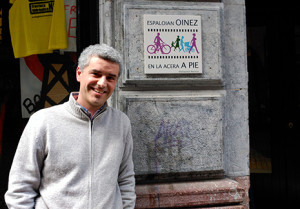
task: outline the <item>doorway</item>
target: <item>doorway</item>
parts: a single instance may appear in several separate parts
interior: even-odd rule
[[[287,208],[297,205],[297,200],[300,196],[300,180],[298,176],[298,168],[300,140],[300,85],[300,40],[299,7],[289,4],[288,6],[282,5],[266,4],[256,1],[246,1],[247,36],[248,44],[249,99],[250,152],[250,181],[251,185],[250,194],[250,205],[252,209],[280,207]]]

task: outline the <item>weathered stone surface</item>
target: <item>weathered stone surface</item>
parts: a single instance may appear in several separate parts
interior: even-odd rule
[[[242,204],[243,205],[245,209],[249,209],[250,207],[249,203],[250,199],[249,197],[250,181],[250,176],[242,176],[234,178],[235,182],[236,181],[244,188],[245,192],[245,197]]]
[[[248,190],[249,186],[249,140],[248,117],[248,89],[245,8],[245,0],[225,0],[216,2],[180,1],[116,0],[114,4],[115,14],[114,30],[115,44],[123,53],[125,64],[115,100],[118,107],[128,114],[132,122],[134,145],[134,162],[137,175],[164,174],[169,177],[173,175],[192,172],[202,172],[223,170],[226,176],[233,178],[238,177],[237,181],[225,179],[213,181],[142,185],[137,185],[137,208],[156,208],[160,207],[173,208],[180,206],[186,208],[190,207],[234,209],[249,208]],[[195,75],[145,75],[144,70],[144,51],[143,14],[172,15],[201,15],[202,27],[203,73]],[[208,90],[223,96],[202,97],[198,95]],[[185,91],[195,91],[193,96],[185,95]]]
[[[137,98],[126,97],[126,112],[131,120],[134,143],[134,151],[133,156],[136,174],[154,174],[183,172],[223,170],[223,155],[222,132],[222,97],[186,97],[155,97],[149,98],[140,96]]]
[[[242,204],[246,196],[246,192],[244,187],[236,181],[228,179],[224,179],[222,180],[218,180],[195,182],[186,182],[178,183],[162,184],[140,185],[136,186],[137,199],[136,203],[136,207],[141,209],[146,208],[171,208],[182,207],[186,208],[200,206],[212,208],[209,206],[220,205],[227,205],[231,204],[236,206],[218,207],[214,208],[233,209],[238,209],[245,208]]]
[[[223,37],[222,41],[223,49],[224,77],[226,93],[226,96],[224,104],[224,126],[225,128],[223,133],[224,141],[224,151],[225,155],[224,159],[225,163],[225,171],[228,176],[232,177],[249,175],[249,151],[248,104],[248,83],[247,60],[246,29],[245,1],[229,0],[224,0],[224,8]]]
[[[136,0],[118,0],[113,2],[113,6],[105,10],[100,19],[103,20],[110,14],[113,19],[113,24],[109,21],[102,21],[106,32],[106,27],[113,31],[113,35],[109,37],[117,48],[122,51],[125,63],[123,72],[117,90],[120,94],[125,94],[129,91],[140,91],[140,95],[145,92],[154,90],[162,92],[170,91],[197,90],[200,94],[203,90],[203,86],[211,90],[220,89],[225,91],[224,101],[221,107],[224,109],[222,129],[222,135],[224,155],[224,162],[225,174],[232,177],[249,175],[249,140],[248,117],[248,97],[247,93],[248,89],[246,33],[245,0],[229,0],[208,2],[190,1],[158,1]],[[144,60],[144,51],[143,14],[172,15],[200,15],[202,24],[203,75],[145,75],[143,70]],[[117,105],[124,106],[126,102],[126,98],[121,98],[117,92],[112,100]],[[156,126],[147,128],[157,130],[157,122],[150,124]],[[111,5],[111,1],[105,1],[103,7],[106,8],[105,5]],[[221,85],[214,83],[217,80],[221,80]],[[205,86],[212,81],[210,86]]]
[[[244,176],[249,174],[249,140],[248,119],[249,119],[248,112],[248,91],[245,89],[233,89],[227,91],[225,100],[226,100],[224,108],[225,108],[224,115],[224,130],[223,135],[224,139],[225,169],[228,176]]]
[[[214,91],[225,90],[224,99],[222,105],[223,111],[221,128],[222,134],[222,158],[225,174],[232,177],[249,175],[249,136],[248,123],[247,64],[245,6],[245,1],[237,0],[225,0],[220,2],[160,1],[132,0],[117,0],[114,4],[114,28],[114,43],[123,53],[125,64],[115,99],[117,106],[128,106],[126,97],[118,97],[131,91],[139,91],[139,95],[154,90],[158,92],[194,90],[200,93],[208,89]],[[143,70],[144,62],[144,51],[143,14],[160,15],[197,15],[201,16],[202,27],[203,75],[146,75]],[[151,119],[155,113],[155,108],[149,117],[139,116],[133,109],[138,106],[142,107],[142,103],[133,102],[133,107],[125,109],[132,111],[130,117],[133,121],[139,119],[134,128],[134,139],[141,144],[135,146],[141,153],[134,156],[138,159],[137,171],[143,173],[149,173],[160,169],[164,172],[186,172],[189,165],[180,165],[184,162],[191,162],[197,164],[194,170],[210,170],[209,166],[201,166],[201,162],[193,161],[198,158],[198,151],[191,149],[194,154],[192,161],[183,160],[189,158],[188,154],[179,154],[184,149],[164,148],[159,151],[164,154],[165,160],[162,154],[158,156],[153,152],[148,152],[149,148],[157,148],[153,143],[161,123],[172,122],[171,127],[181,122],[180,114],[175,120],[176,113],[166,109],[168,116],[173,116],[171,121],[168,117],[165,121],[159,114],[156,121]],[[198,127],[195,121],[190,129],[194,130]],[[192,116],[197,115],[197,108],[194,107]],[[169,159],[168,156],[175,155],[175,151],[179,156]],[[150,169],[139,169],[147,164]],[[158,166],[165,163],[167,168]],[[178,165],[182,166],[178,169],[172,169]],[[157,166],[152,166],[155,159]],[[166,104],[164,108],[171,108]],[[151,109],[144,109],[145,113]],[[169,166],[174,159],[173,166]],[[214,165],[219,165],[219,160]],[[191,119],[185,115],[185,119]],[[145,121],[140,120],[145,117]],[[187,111],[182,108],[180,110]]]

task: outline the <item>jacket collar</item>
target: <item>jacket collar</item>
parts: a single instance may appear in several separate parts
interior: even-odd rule
[[[77,100],[79,92],[71,92],[69,98],[69,102],[68,100],[69,107],[67,108],[71,113],[77,117],[84,119],[89,118],[89,119],[93,119],[95,118],[101,113],[105,111],[106,111],[107,107],[108,107],[107,102],[95,113],[93,117],[92,118],[89,112],[88,112],[86,108],[82,107],[81,105],[77,103],[76,98]]]

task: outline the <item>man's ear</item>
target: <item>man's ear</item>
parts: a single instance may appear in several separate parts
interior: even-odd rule
[[[76,72],[76,78],[79,83],[80,81],[80,76],[82,72],[81,71],[79,67],[77,67]]]

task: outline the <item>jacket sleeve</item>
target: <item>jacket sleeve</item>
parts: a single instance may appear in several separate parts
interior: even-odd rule
[[[122,198],[123,206],[124,209],[133,209],[135,206],[136,197],[135,190],[135,186],[134,167],[132,158],[133,146],[133,142],[131,132],[131,127],[127,135],[124,153],[123,154],[123,159],[120,167],[119,178],[118,180]]]
[[[39,194],[40,179],[41,175],[40,172],[42,167],[44,156],[43,147],[40,138],[42,138],[43,132],[41,129],[41,121],[39,121],[37,117],[33,115],[25,128],[21,137],[14,157],[9,176],[8,190],[5,195],[5,200],[8,208],[34,208],[36,198]]]

